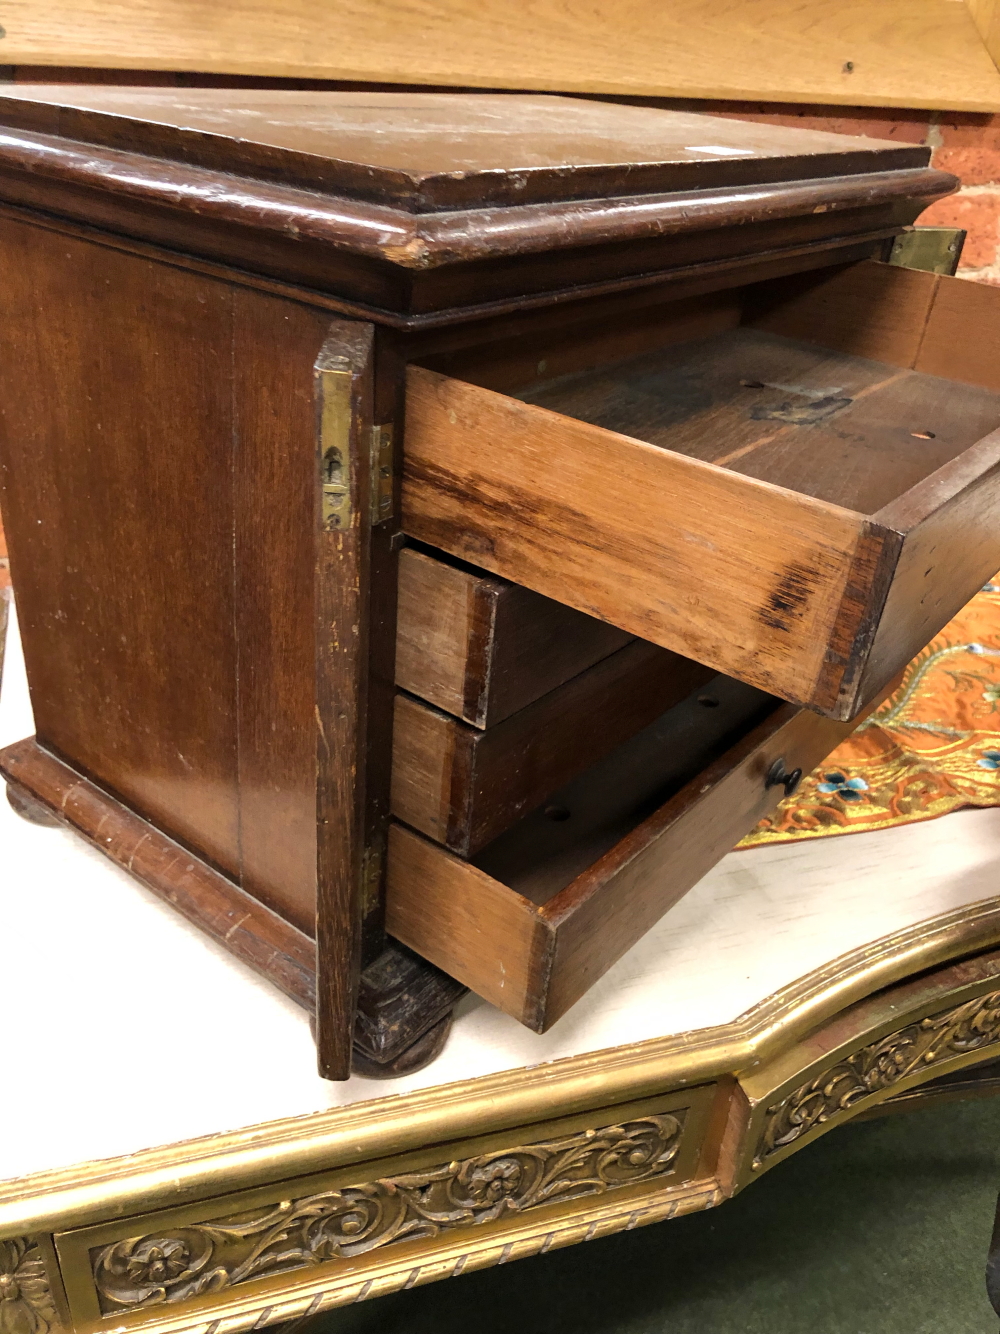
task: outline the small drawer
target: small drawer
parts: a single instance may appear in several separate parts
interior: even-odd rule
[[[646,726],[713,676],[709,669],[656,646],[636,640],[491,728],[480,730],[408,696],[397,695],[394,721],[391,814],[464,856],[474,855],[558,788]]]
[[[402,524],[411,535],[725,673],[838,719],[854,717],[1000,566],[1000,373],[994,352],[1000,335],[1000,292],[935,274],[869,263],[749,289],[733,305],[732,328],[506,394],[417,367],[409,368]]]
[[[537,1032],[546,1030],[785,794],[778,776],[811,771],[852,729],[853,724],[829,720],[726,677],[717,677],[550,798],[550,802],[496,840],[471,861],[465,861],[399,823],[390,829],[387,890],[387,929],[395,937]]]
[[[409,548],[400,553],[395,684],[479,729],[495,725],[630,642],[630,634],[528,589],[471,568]]]

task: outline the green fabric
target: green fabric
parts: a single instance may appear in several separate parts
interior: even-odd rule
[[[720,1208],[346,1308],[312,1319],[303,1334],[615,1334],[991,1334],[1000,1326],[985,1296],[984,1267],[1000,1181],[1000,1098],[944,1105],[840,1128],[787,1161]]]

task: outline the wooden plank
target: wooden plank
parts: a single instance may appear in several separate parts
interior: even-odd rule
[[[856,722],[838,722],[785,704],[575,881],[541,908],[541,918],[555,930],[556,942],[544,1003],[536,1013],[534,1026],[540,1031],[554,1023],[576,1000],[773,807],[784,794],[780,787],[766,787],[765,778],[773,763],[780,758],[787,773],[797,768],[808,774],[855,728]]]
[[[386,927],[391,934],[504,1011],[525,1023],[538,1004],[539,968],[550,944],[551,932],[540,919],[533,904],[470,865],[400,825],[392,825],[389,838]]]
[[[862,533],[862,519],[846,511],[503,396],[412,367],[408,373],[407,455],[404,463],[403,526],[411,535],[677,652],[786,698],[804,702],[813,699],[833,639],[853,641],[856,630],[839,619],[852,561]],[[850,621],[860,624],[863,608],[847,609]]]
[[[158,159],[268,181],[425,214],[469,208],[525,205],[803,181],[926,167],[931,150],[919,144],[727,119],[710,122],[689,112],[575,99],[514,95],[457,95],[452,93],[355,91],[204,87],[188,89],[18,83],[0,87],[0,120],[4,125]],[[393,247],[384,225],[402,220],[383,216],[379,220],[387,248]]]
[[[1000,6],[996,0],[964,0],[967,6],[974,23],[987,50],[996,65],[1000,66]]]
[[[1000,390],[1000,290],[990,285],[941,275],[935,290],[935,296],[915,363],[916,369],[930,375],[945,376],[960,383],[981,386],[994,391]]]
[[[737,327],[741,319],[741,293],[729,290],[688,299],[619,312],[604,312],[597,318],[581,319],[578,311],[563,312],[562,320],[549,327],[505,337],[503,325],[498,321],[497,336],[489,341],[418,359],[424,367],[504,393],[515,393],[543,380],[603,367],[630,356]]]
[[[315,692],[313,663],[314,535],[303,517],[311,512],[315,475],[315,411],[311,369],[329,328],[328,314],[247,289],[235,289],[233,362],[237,449],[235,461],[236,521],[233,572],[236,586],[241,872],[243,887],[312,937],[315,933],[316,892]]]
[[[415,10],[398,0],[374,7],[365,0],[345,0],[332,23],[328,13],[305,0],[276,0],[255,12],[252,24],[240,0],[215,0],[193,25],[186,0],[137,0],[126,7],[116,0],[58,0],[41,7],[28,0],[9,0],[5,13],[4,59],[12,64],[86,66],[314,77],[407,84],[561,90],[604,94],[751,99],[989,111],[1000,109],[1000,79],[967,7],[944,0],[838,0],[762,0],[751,8],[732,7],[721,12],[707,0],[681,0],[666,7],[647,1],[630,9],[627,24],[611,2],[573,11],[571,23],[557,0],[486,10],[465,0],[447,0],[432,10]]]
[[[747,295],[744,323],[779,335],[821,344],[835,351],[914,369],[941,276],[869,260],[842,269],[807,273],[750,288]]]
[[[1000,500],[1000,429],[990,435],[875,516],[879,524],[904,535],[892,583],[869,654],[858,693],[863,698],[882,688],[885,682],[926,645],[996,571],[1000,563],[997,538],[996,510]]]
[[[638,641],[620,650],[496,726],[480,731],[407,697],[397,696],[395,717],[392,814],[465,857],[472,856],[577,773],[591,765],[712,677],[711,671],[690,660]]]
[[[395,684],[476,727],[491,727],[628,643],[627,633],[526,589],[409,548],[399,556],[399,597]]]
[[[5,366],[22,368],[7,380],[0,429],[0,471],[5,529],[18,589],[21,631],[39,738],[160,828],[238,880],[240,873],[233,568],[234,450],[232,394],[232,285],[10,220],[2,228],[3,282],[0,352]]]
[[[537,387],[517,397],[560,414],[766,481],[859,513],[872,514],[1000,425],[1000,395],[805,342],[741,327]]]
[[[538,882],[530,899],[496,877],[396,825],[391,838],[387,910],[388,928],[394,935],[536,1031],[545,1031],[781,798],[782,787],[765,783],[772,766],[780,758],[786,771],[812,769],[856,724],[831,721],[790,705],[779,705],[758,725],[745,721],[740,738],[644,820],[644,801],[618,842],[547,900]],[[597,800],[589,822],[574,835],[588,847],[591,823],[601,824],[600,804],[615,808],[619,795],[598,766],[591,785]],[[636,785],[658,791],[663,752],[653,745],[638,764],[645,772]],[[737,698],[736,707],[760,714],[760,702]],[[555,865],[556,885],[560,884],[561,863]]]

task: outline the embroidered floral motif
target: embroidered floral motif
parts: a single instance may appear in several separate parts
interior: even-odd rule
[[[817,784],[817,791],[826,794],[836,794],[844,800],[856,801],[862,799],[862,793],[867,792],[869,786],[865,780],[857,776],[849,778],[844,774],[839,772],[824,773],[824,781]]]
[[[921,654],[908,665],[900,688],[789,797],[742,842],[739,847],[872,829],[936,817],[962,807],[1000,805],[1000,578],[992,579]]]

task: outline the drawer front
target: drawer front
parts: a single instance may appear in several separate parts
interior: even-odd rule
[[[392,814],[461,855],[472,856],[573,777],[646,726],[713,676],[709,669],[650,644],[635,641],[497,725],[481,731],[409,697],[397,695],[393,737]]]
[[[629,633],[521,586],[469,568],[458,566],[411,548],[400,554],[396,666],[396,685],[473,726],[483,728],[497,724],[629,643]]]
[[[535,893],[535,902],[490,873],[461,859],[399,824],[391,829],[387,889],[387,929],[395,937],[534,1030],[544,1031],[565,1011],[776,804],[785,789],[768,783],[776,765],[784,772],[812,770],[851,730],[851,724],[830,720],[791,705],[781,705],[726,752],[549,899]]]
[[[901,289],[897,269],[871,263],[771,301],[748,302],[741,327],[530,390],[525,401],[415,367],[409,369],[402,525],[414,536],[769,692],[844,720],[856,715],[1000,565],[1000,531],[991,520],[1000,497],[1000,387],[988,380],[967,388],[961,351],[942,363],[941,340],[976,342],[990,321],[1000,330],[1000,292],[990,290],[988,318],[979,291],[963,296],[967,284],[935,274],[908,274]],[[860,356],[845,340],[844,305],[865,333]],[[955,304],[974,309],[978,324],[961,334]],[[914,337],[899,338],[898,321],[914,325]],[[878,322],[893,301],[895,320]]]

